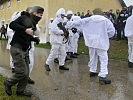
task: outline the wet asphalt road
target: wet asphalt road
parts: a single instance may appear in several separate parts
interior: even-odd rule
[[[66,66],[71,70],[67,71],[60,71],[57,63],[52,63],[50,67],[51,67],[52,71],[50,72],[46,72],[44,68],[44,64],[47,57],[49,53],[49,50],[47,49],[36,48],[35,51],[35,61],[34,68],[30,76],[36,82],[34,86],[37,89],[40,100],[133,100],[133,68],[128,68],[127,66],[127,62],[121,61],[109,60],[109,76],[108,76],[112,81],[113,82],[109,85],[100,85],[98,81],[99,77],[91,78],[89,76],[89,69],[87,65],[88,65],[88,56],[86,55],[81,54],[78,58],[79,59],[74,59],[71,61],[66,62]],[[2,67],[10,70],[9,65],[9,51],[5,49],[6,47],[6,42],[4,41],[0,41],[0,66],[2,66]]]

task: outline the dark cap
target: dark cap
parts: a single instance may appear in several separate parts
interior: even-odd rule
[[[43,8],[39,6],[33,6],[32,8],[32,12],[43,13],[44,12],[44,8]]]

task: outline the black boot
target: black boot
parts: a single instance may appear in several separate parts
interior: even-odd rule
[[[58,58],[55,58],[54,61],[55,63],[59,63],[59,62]]]
[[[111,84],[111,80],[110,80],[105,77],[106,78],[102,77],[99,77],[99,83],[102,85],[107,84]]]
[[[66,52],[68,56],[69,54],[70,56],[71,52]]]
[[[63,66],[59,66],[59,69],[62,70],[69,70],[69,68],[65,67],[64,68],[64,64]]]
[[[128,66],[129,68],[133,68],[133,63],[128,61]]]
[[[31,97],[33,94],[30,92],[25,91],[21,92],[17,92],[19,91],[16,92],[17,96],[24,96]]]
[[[50,67],[48,66],[50,65],[45,64],[44,66],[46,70],[47,71],[51,71]]]
[[[70,58],[77,58],[77,56],[72,53],[71,52]]]
[[[31,84],[35,84],[35,83],[29,76],[28,81],[28,83]]]
[[[98,76],[98,73],[90,72],[90,77],[93,77]]]
[[[12,91],[11,87],[7,81],[4,81],[5,91],[10,97],[12,95]]]

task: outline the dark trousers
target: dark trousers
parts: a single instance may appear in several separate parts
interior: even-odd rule
[[[125,23],[119,23],[117,29],[117,40],[126,39],[127,39],[125,36],[125,30],[124,32],[125,27]]]
[[[1,33],[1,37],[0,38],[2,38],[3,34],[6,40],[6,33]]]
[[[27,51],[23,51],[22,49],[15,46],[11,46],[10,52],[13,59],[15,69],[15,73],[14,74],[11,78],[7,80],[9,84],[9,85],[13,86],[13,85],[17,84],[17,92],[23,92],[25,90],[27,83],[29,75],[29,54],[27,49]]]

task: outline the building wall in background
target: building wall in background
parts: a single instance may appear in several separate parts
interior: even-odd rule
[[[12,14],[17,11],[21,11],[26,10],[27,7],[38,5],[44,7],[44,8],[46,12],[46,7],[45,9],[46,5],[45,6],[46,2],[45,0],[21,0],[19,1],[15,0],[11,0],[11,4],[9,8],[8,5],[8,1],[6,2],[4,2],[3,7],[3,9],[0,9],[0,27],[3,23],[4,20],[4,24],[9,24],[9,23],[11,19]],[[41,30],[41,37],[44,37],[44,34],[43,34],[46,29],[45,30],[46,26],[45,28],[46,24],[45,26],[46,22],[46,14],[44,13],[43,17],[39,24],[39,26]],[[42,42],[44,39],[41,39]]]
[[[120,6],[119,0],[20,0],[19,2],[16,0],[10,0],[11,2],[9,7],[9,1],[5,1],[3,5],[5,6],[1,6],[0,7],[0,27],[3,22],[5,23],[5,24],[10,22],[11,17],[14,12],[18,11],[22,11],[26,9],[28,7],[38,5],[44,7],[45,11],[42,19],[39,23],[39,26],[41,30],[41,42],[45,42],[47,41],[46,38],[48,35],[48,28],[49,18],[54,18],[57,10],[62,7],[66,9],[67,10],[71,10],[75,13],[79,12],[83,12],[85,13],[88,11],[86,10],[91,10],[91,11],[96,8],[102,8],[102,10],[106,11],[110,9],[121,9],[121,4]],[[1,9],[2,7],[4,8],[2,9]],[[45,40],[44,38],[45,36]],[[44,34],[45,33],[47,34]]]
[[[54,17],[56,12],[59,8],[63,7],[67,10],[71,10],[75,13],[77,13],[79,10],[79,12],[83,12],[85,13],[88,11],[86,10],[91,10],[91,11],[96,8],[100,8],[104,11],[106,11],[110,9],[115,9],[113,10],[120,9],[121,9],[121,5],[119,1],[120,0],[48,0],[49,2],[49,8],[48,6],[49,10],[49,17]]]

